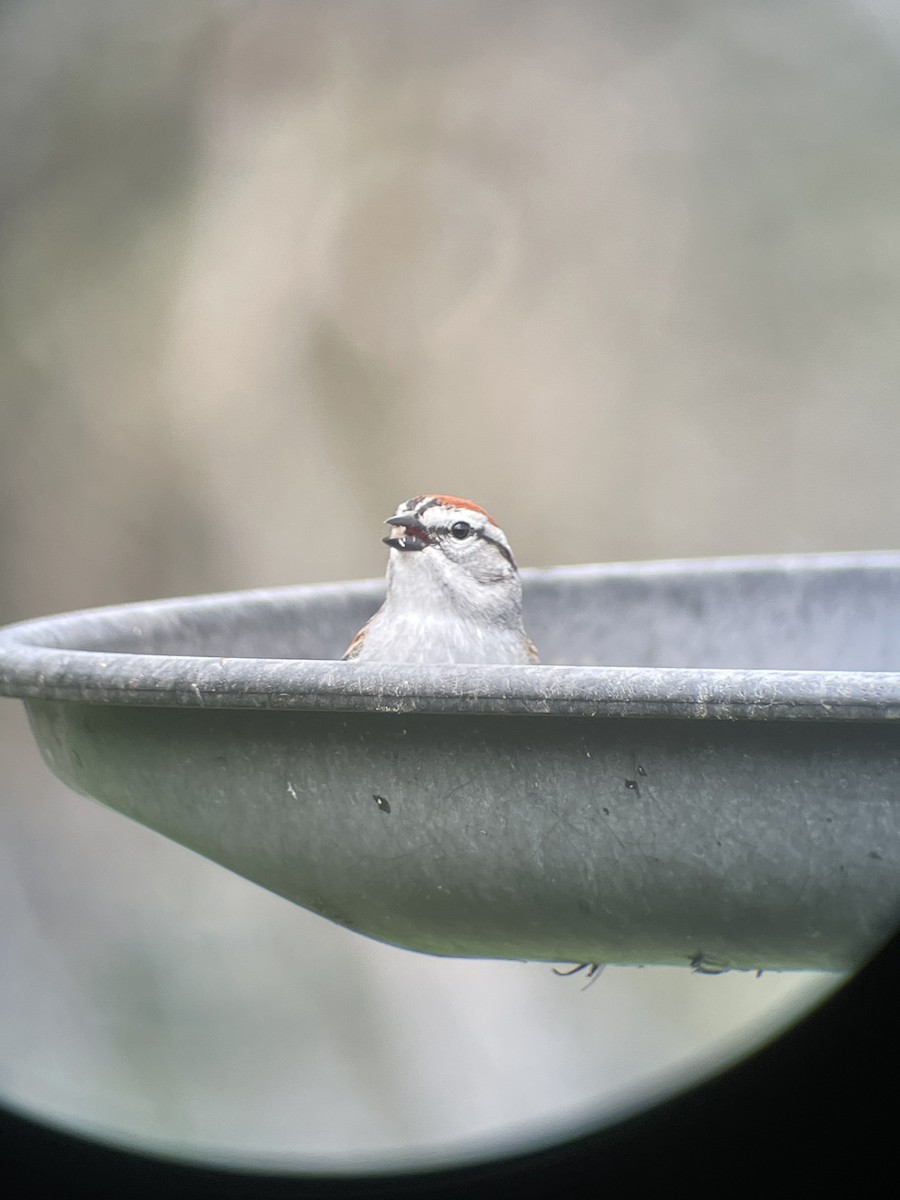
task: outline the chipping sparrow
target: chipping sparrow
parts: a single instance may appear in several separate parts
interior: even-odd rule
[[[470,501],[446,495],[422,495],[403,503],[386,523],[396,528],[397,534],[382,539],[390,548],[387,576],[387,594],[384,603],[353,640],[343,658],[358,661],[416,664],[525,664],[537,662],[537,652],[523,626],[521,585],[515,561],[504,533],[484,509]]]

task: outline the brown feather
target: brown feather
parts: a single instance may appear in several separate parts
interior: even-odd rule
[[[357,658],[362,648],[370,621],[367,621],[354,637],[351,641],[342,657],[345,661]]]

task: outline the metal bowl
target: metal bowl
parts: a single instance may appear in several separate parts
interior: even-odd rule
[[[554,961],[681,964],[700,969],[850,968],[891,931],[900,904],[900,553],[862,553],[570,567],[524,572],[528,624],[546,664],[532,667],[393,667],[333,661],[384,594],[378,581],[286,588],[127,605],[27,622],[0,630],[0,694],[24,699],[38,744],[51,769],[66,783],[310,910],[376,939],[432,954]]]

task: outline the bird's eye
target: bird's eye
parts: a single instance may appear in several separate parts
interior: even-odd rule
[[[467,522],[461,521],[457,521],[450,528],[450,532],[453,537],[460,540],[467,538],[472,532],[472,528]]]

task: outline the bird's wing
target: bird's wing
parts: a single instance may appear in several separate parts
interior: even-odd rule
[[[343,661],[354,660],[358,657],[362,649],[369,626],[373,618],[370,618],[360,629],[356,634],[351,641],[342,657]]]

